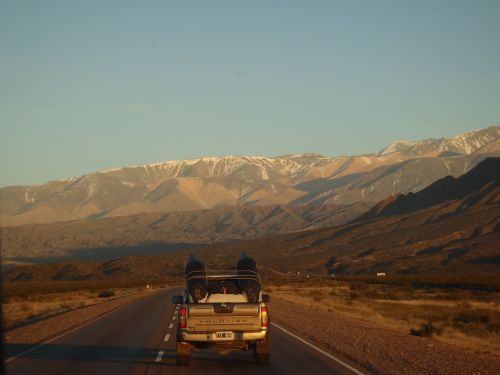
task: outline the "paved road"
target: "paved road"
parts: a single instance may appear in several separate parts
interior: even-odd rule
[[[256,364],[250,351],[230,353],[226,356],[220,356],[210,351],[199,351],[192,354],[190,366],[186,368],[175,366],[175,347],[176,323],[174,319],[176,306],[169,301],[176,290],[168,289],[153,294],[127,305],[97,320],[55,340],[37,347],[33,350],[7,363],[6,368],[8,374],[136,374],[219,374],[223,373],[252,374],[353,374],[354,372],[343,366],[336,361],[277,328],[272,326],[272,349],[270,363],[267,367]],[[12,357],[32,348],[29,344],[6,344],[7,357]],[[269,310],[272,318],[272,303]]]

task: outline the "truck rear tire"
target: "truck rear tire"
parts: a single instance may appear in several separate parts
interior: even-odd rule
[[[179,366],[189,366],[190,355],[185,355],[177,354],[176,357],[176,365]]]
[[[254,357],[255,357],[258,364],[267,365],[269,362],[269,357],[271,349],[271,339],[269,333],[268,333],[266,338],[262,341],[256,343],[253,350]]]
[[[256,358],[258,364],[265,365],[269,364],[269,353],[257,353],[255,354]]]

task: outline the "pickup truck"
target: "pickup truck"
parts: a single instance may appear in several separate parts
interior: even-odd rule
[[[177,320],[177,333],[176,362],[178,366],[188,366],[190,356],[193,350],[208,349],[213,349],[219,354],[224,355],[232,351],[247,350],[252,350],[257,363],[264,364],[269,363],[270,345],[270,337],[269,330],[270,320],[266,304],[270,299],[269,295],[263,294],[260,289],[261,281],[259,274],[252,270],[240,270],[208,271],[203,269],[186,273],[187,285],[182,294],[173,296],[172,303],[180,305]],[[191,293],[189,285],[202,280],[205,286],[204,293]]]

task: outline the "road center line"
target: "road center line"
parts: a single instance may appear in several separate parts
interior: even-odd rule
[[[171,335],[167,333],[164,338],[164,341],[167,342],[169,340],[170,336]]]
[[[170,323],[169,328],[170,329],[174,328],[173,327],[173,323]]]
[[[160,362],[162,359],[164,352],[163,350],[159,350],[158,354],[155,361],[158,362]]]
[[[305,344],[331,359],[337,362],[343,366],[354,372],[355,374],[360,375],[365,375],[364,373],[356,369],[338,358],[327,352],[312,344],[300,337],[296,335],[277,324],[273,322],[270,324]]]

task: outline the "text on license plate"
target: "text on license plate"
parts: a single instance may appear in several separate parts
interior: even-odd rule
[[[233,339],[233,332],[216,332],[215,334],[215,338],[218,339],[224,339],[229,340]]]

